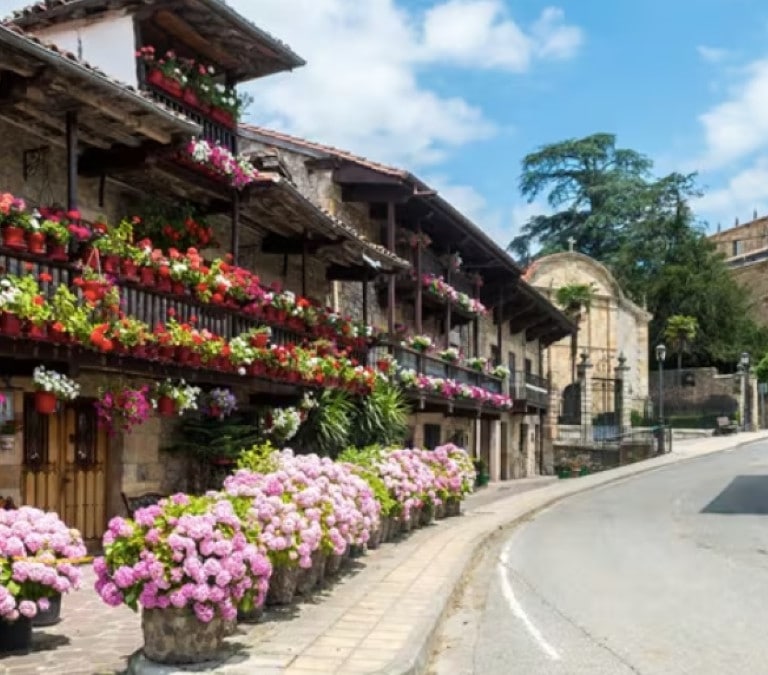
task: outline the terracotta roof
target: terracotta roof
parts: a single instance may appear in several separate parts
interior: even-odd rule
[[[201,127],[185,116],[155,101],[147,94],[108,75],[98,68],[51,43],[46,42],[28,34],[18,27],[0,25],[0,44],[19,48],[31,55],[38,56],[54,64],[69,68],[74,73],[87,78],[95,84],[101,85],[122,96],[132,99],[144,108],[152,111],[178,125],[181,130],[192,135],[198,133]]]
[[[239,129],[264,141],[272,141],[316,152],[323,155],[330,156],[354,163],[388,175],[404,178],[414,178],[408,171],[380,163],[333,146],[320,143],[262,127],[248,124],[241,124]]]
[[[140,8],[149,5],[173,4],[164,0],[39,0],[15,11],[2,22],[6,24],[15,24],[26,29],[37,27],[49,23],[64,22],[78,18],[86,14],[90,16],[103,12],[135,6]],[[273,56],[284,63],[283,70],[303,66],[306,62],[286,44],[269,33],[260,28],[232,8],[223,0],[197,0],[207,7],[207,12],[215,12],[224,19],[238,26],[243,33],[249,35],[251,39],[261,42],[271,51]]]

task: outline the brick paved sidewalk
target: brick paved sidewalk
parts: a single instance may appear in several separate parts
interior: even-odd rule
[[[699,439],[679,443],[672,454],[606,472],[573,480],[529,479],[493,485],[468,499],[465,517],[444,520],[417,531],[396,544],[388,544],[353,562],[337,582],[315,594],[310,600],[282,610],[267,612],[262,622],[254,626],[240,626],[229,641],[236,653],[213,672],[231,675],[258,675],[338,673],[347,675],[369,673],[419,673],[424,667],[435,631],[454,592],[483,542],[494,532],[537,509],[570,494],[682,460],[768,438],[768,431],[726,437]],[[110,608],[103,604],[92,589],[93,574],[87,571],[85,589],[64,599],[62,623],[52,628],[36,629],[32,654],[0,658],[0,674],[24,675],[33,673],[87,675],[124,672],[130,655],[142,647],[140,617],[125,607]],[[154,672],[182,672],[158,668]]]

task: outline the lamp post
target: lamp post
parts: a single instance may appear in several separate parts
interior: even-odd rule
[[[659,406],[658,410],[659,414],[658,441],[658,454],[664,454],[665,450],[664,412],[663,406],[664,404],[663,381],[663,368],[666,355],[666,348],[664,344],[658,344],[655,350],[659,376]]]
[[[750,411],[749,388],[749,378],[750,356],[749,352],[742,352],[740,359],[740,364],[743,376],[743,402],[744,412],[742,422],[742,427],[744,431],[748,431],[750,428]]]

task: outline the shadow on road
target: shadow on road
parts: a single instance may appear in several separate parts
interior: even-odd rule
[[[756,476],[738,476],[712,501],[701,511],[702,513],[732,515],[768,515],[768,475],[760,475]]]

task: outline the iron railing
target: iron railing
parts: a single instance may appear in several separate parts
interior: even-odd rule
[[[549,384],[546,378],[535,374],[522,371],[513,371],[510,375],[510,396],[515,400],[523,400],[532,405],[544,408],[549,407],[549,401],[550,391]]]

